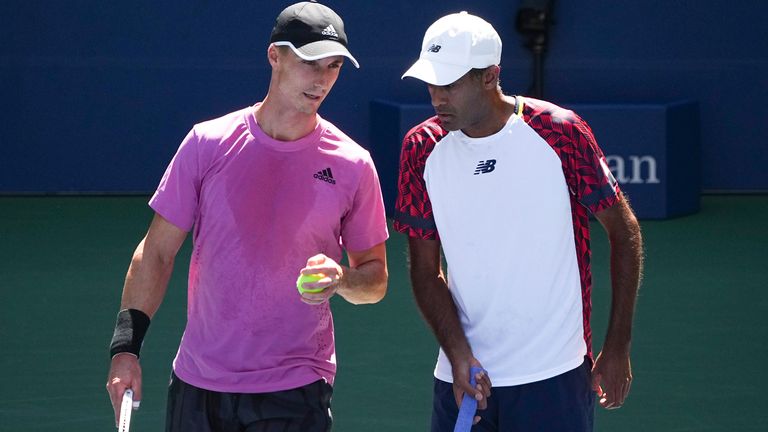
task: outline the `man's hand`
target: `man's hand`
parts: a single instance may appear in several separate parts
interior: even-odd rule
[[[314,293],[308,292],[301,293],[301,300],[306,303],[313,305],[320,304],[326,301],[335,294],[337,288],[340,280],[344,273],[342,267],[331,258],[323,254],[318,254],[308,259],[305,268],[301,269],[300,274],[323,274],[325,277],[315,282],[309,282],[302,284],[305,288],[310,290],[323,289],[323,291]]]
[[[609,351],[604,349],[596,358],[592,371],[592,385],[599,398],[598,402],[603,407],[607,409],[615,409],[619,408],[623,405],[631,387],[632,377],[629,353],[624,353],[620,350],[614,351]]]
[[[134,391],[134,406],[137,406],[141,399],[141,378],[142,374],[140,365],[138,359],[135,355],[128,353],[121,353],[113,356],[106,386],[113,408],[115,415],[115,424],[117,425],[119,418],[123,394],[128,387]]]
[[[471,386],[469,372],[470,374],[470,368],[474,366],[482,369],[482,364],[476,359],[472,357],[469,360],[452,363],[453,383],[453,391],[457,406],[460,407],[464,394],[466,393],[474,397],[478,402],[478,410],[483,410],[487,408],[487,398],[490,397],[492,384],[488,375],[485,371],[475,374],[476,385],[474,388]],[[480,420],[480,416],[475,416],[472,424],[477,424]]]

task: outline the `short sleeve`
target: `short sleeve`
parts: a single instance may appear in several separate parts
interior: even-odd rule
[[[571,188],[578,202],[594,213],[607,209],[619,201],[620,193],[619,185],[609,168],[603,153],[596,141],[591,129],[587,123],[579,118],[574,123],[572,138],[574,150],[569,161],[569,170],[572,183]]]
[[[427,158],[437,143],[447,132],[432,118],[411,130],[404,138],[400,158],[398,181],[398,193],[395,204],[394,229],[411,237],[420,239],[433,240],[439,238],[424,177],[424,171]]]
[[[193,128],[184,139],[166,170],[154,194],[149,202],[150,207],[172,224],[185,231],[190,231],[197,216],[199,197],[201,186],[201,177],[198,154],[199,140]]]
[[[387,226],[386,217],[379,179],[373,162],[369,156],[362,162],[363,166],[360,175],[358,186],[354,194],[352,207],[343,219],[341,230],[342,243],[345,249],[352,251],[363,251],[385,241],[389,236]]]

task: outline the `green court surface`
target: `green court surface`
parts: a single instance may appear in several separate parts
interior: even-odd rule
[[[768,196],[703,196],[701,213],[666,221],[643,221],[647,257],[644,283],[638,303],[633,346],[634,385],[626,406],[616,411],[597,410],[596,431],[768,431],[768,346]],[[113,431],[113,416],[104,387],[108,365],[107,347],[117,311],[123,279],[132,252],[152,218],[144,197],[0,197],[0,431]],[[378,305],[355,306],[333,299],[339,368],[333,406],[336,432],[428,431],[432,377],[437,346],[414,306],[406,273],[405,238],[394,232],[388,244],[390,279],[388,296]],[[163,430],[165,393],[171,362],[184,326],[186,268],[189,250],[189,241],[180,254],[165,302],[155,318],[143,350],[144,394],[141,410],[134,414],[133,431]],[[593,227],[594,310],[593,323],[596,349],[601,343],[608,313],[609,294],[606,239],[598,225]]]

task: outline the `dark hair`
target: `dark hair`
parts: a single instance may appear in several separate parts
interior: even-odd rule
[[[486,71],[493,66],[487,66],[489,67],[481,68],[474,68],[472,69],[467,73],[472,79],[481,80],[484,73]],[[497,91],[501,92],[500,79],[500,75],[497,81]]]
[[[477,79],[481,78],[483,74],[490,66],[483,68],[475,68],[471,69],[468,73],[471,77]]]
[[[283,54],[283,55],[289,52],[292,49],[288,46],[284,45],[275,45],[276,50],[281,54]]]

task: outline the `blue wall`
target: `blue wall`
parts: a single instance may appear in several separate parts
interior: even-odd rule
[[[264,52],[275,16],[288,2],[223,2],[192,0],[181,2],[5,1],[0,4],[0,192],[128,192],[153,190],[170,157],[192,124],[259,101],[267,89],[269,71]],[[702,186],[705,190],[768,190],[768,160],[763,130],[768,118],[768,39],[768,2],[757,0],[727,2],[707,0],[669,1],[626,0],[619,2],[560,0],[557,7],[545,78],[547,98],[557,103],[637,103],[695,99],[701,104]],[[370,101],[378,99],[412,103],[427,103],[426,88],[415,80],[400,81],[400,75],[417,56],[423,32],[439,16],[464,9],[485,17],[498,29],[504,42],[502,85],[508,93],[523,93],[530,83],[530,57],[512,26],[519,1],[353,1],[327,0],[345,19],[352,50],[363,66],[358,71],[348,66],[320,112],[367,147],[377,127],[369,119]],[[399,142],[391,142],[393,152],[399,152]]]

